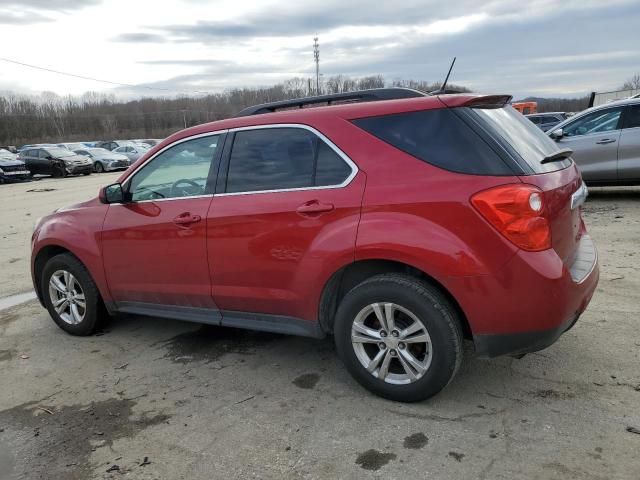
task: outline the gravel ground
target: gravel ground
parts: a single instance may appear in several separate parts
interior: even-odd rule
[[[508,358],[485,360],[474,358],[470,345],[460,373],[444,392],[427,402],[405,405],[376,398],[355,384],[337,360],[332,342],[265,334],[133,316],[115,319],[99,335],[83,338],[70,337],[57,328],[36,301],[0,311],[0,478],[132,478],[275,478],[333,478],[640,479],[640,345],[640,279],[638,243],[640,238],[640,188],[618,189],[593,189],[585,210],[586,221],[599,249],[602,276],[596,296],[578,324],[552,347],[519,360]],[[0,268],[0,298],[30,290],[29,237],[35,219],[57,207],[85,199],[116,178],[118,173],[0,186]]]

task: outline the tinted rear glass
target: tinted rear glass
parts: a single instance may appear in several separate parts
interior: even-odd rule
[[[520,113],[510,106],[501,108],[485,109],[467,108],[461,109],[477,121],[509,154],[513,158],[524,168],[524,173],[544,173],[564,169],[572,163],[569,159],[543,164],[539,163],[546,157],[560,150],[559,146],[543,132]]]
[[[444,169],[461,173],[483,175],[513,175],[514,171],[479,134],[474,131],[466,122],[451,109],[437,109],[358,119],[353,121],[354,124],[389,144],[423,161]],[[533,124],[526,120],[533,129],[538,129]]]

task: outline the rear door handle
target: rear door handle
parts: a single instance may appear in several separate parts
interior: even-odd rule
[[[330,203],[321,203],[317,200],[314,200],[307,202],[298,207],[296,211],[300,214],[304,216],[313,216],[332,211],[335,209],[334,205]]]
[[[187,226],[201,221],[201,215],[191,215],[190,212],[184,212],[179,215],[173,219],[173,223],[177,225],[183,226]]]
[[[599,145],[613,143],[617,140],[613,139],[603,139],[601,140],[596,142],[596,144],[601,144]]]

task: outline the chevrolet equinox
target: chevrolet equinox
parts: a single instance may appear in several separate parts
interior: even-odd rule
[[[587,191],[571,155],[510,106],[510,96],[426,95],[407,89],[382,89],[264,104],[245,109],[235,117],[182,130],[156,145],[111,185],[102,188],[97,198],[56,211],[38,222],[33,233],[31,270],[37,296],[60,328],[73,335],[90,335],[108,315],[127,313],[319,338],[333,334],[338,355],[356,380],[375,394],[398,401],[416,401],[435,395],[451,381],[462,362],[462,339],[472,340],[478,356],[520,355],[547,347],[574,324],[589,303],[598,281],[597,253],[580,214]]]

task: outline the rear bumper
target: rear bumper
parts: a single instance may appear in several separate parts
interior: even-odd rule
[[[452,280],[445,285],[458,301],[469,322],[477,353],[482,356],[494,357],[499,355],[528,353],[546,348],[553,343],[574,324],[588,305],[597,286],[599,275],[597,253],[590,237],[584,234],[579,254],[572,258],[569,265],[565,265],[553,249],[542,252],[518,252],[497,274]]]
[[[475,351],[477,355],[487,357],[493,357],[505,355],[517,355],[535,352],[546,348],[551,345],[565,332],[574,326],[580,315],[566,320],[559,327],[541,331],[516,333],[508,334],[483,334],[474,336]]]

